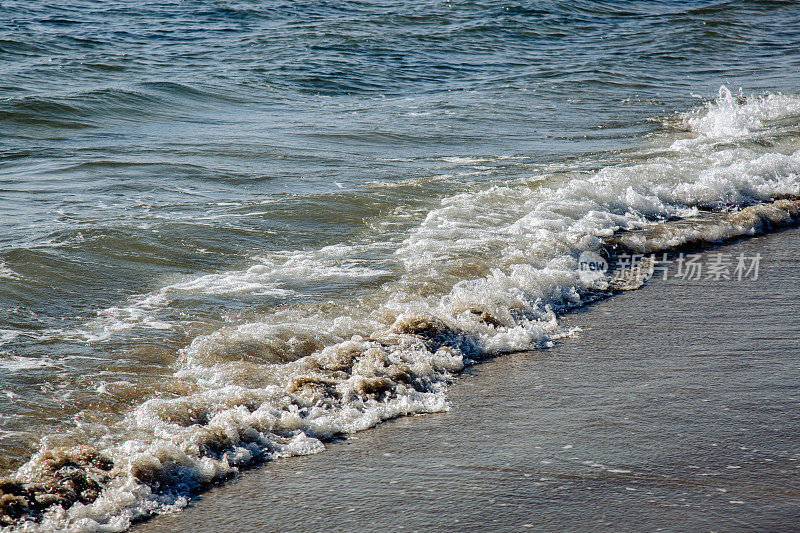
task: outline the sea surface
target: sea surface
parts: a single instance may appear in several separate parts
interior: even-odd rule
[[[800,4],[790,1],[355,2],[65,0],[60,2],[0,0],[0,476],[0,524],[32,530],[118,531],[145,517],[185,506],[189,497],[251,465],[281,457],[320,452],[326,440],[370,428],[389,418],[447,410],[446,386],[466,367],[489,357],[546,347],[573,334],[559,316],[616,290],[607,278],[579,269],[580,253],[597,252],[613,263],[621,252],[663,253],[761,232],[796,221],[800,208]]]

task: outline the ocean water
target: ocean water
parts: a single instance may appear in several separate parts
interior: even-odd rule
[[[108,1],[22,2],[0,1],[0,465],[0,523],[25,529],[124,530],[135,520],[185,505],[188,497],[248,466],[283,456],[316,453],[333,437],[366,429],[390,418],[447,409],[446,386],[466,365],[505,353],[546,347],[571,333],[558,316],[615,290],[608,280],[579,270],[580,253],[669,252],[689,243],[716,242],[795,222],[800,212],[800,4],[780,1],[612,2],[402,2]]]

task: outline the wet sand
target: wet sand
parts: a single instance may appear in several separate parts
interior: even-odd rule
[[[763,256],[758,280],[724,281],[651,280],[642,288],[597,303],[567,317],[564,322],[583,330],[548,350],[503,356],[470,368],[449,388],[450,412],[399,419],[333,443],[321,454],[275,461],[202,495],[181,513],[160,517],[133,528],[138,533],[170,531],[306,531],[405,530],[409,531],[516,530],[680,531],[793,530],[800,528],[800,430],[800,228],[740,241],[705,252],[705,261],[718,252]]]

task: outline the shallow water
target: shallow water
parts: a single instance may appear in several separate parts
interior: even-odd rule
[[[40,517],[31,493],[82,502],[46,518],[45,525],[123,528],[135,517],[183,504],[186,495],[257,460],[321,450],[324,438],[364,429],[394,416],[445,409],[445,385],[464,365],[493,354],[544,347],[568,333],[556,315],[608,292],[606,282],[579,273],[576,258],[587,249],[613,256],[619,244],[645,252],[762,231],[796,217],[795,203],[740,216],[735,209],[800,197],[800,99],[797,95],[798,6],[791,2],[556,2],[338,3],[164,2],[151,6],[71,1],[57,5],[4,2],[0,9],[0,307],[0,469],[32,488],[21,515]],[[87,493],[62,490],[65,476],[96,480]]]
[[[800,310],[799,266],[796,260],[800,230],[795,229],[748,239],[704,252],[704,264],[721,252],[764,257],[758,279],[716,281],[657,277],[641,288],[596,303],[564,317],[564,322],[582,331],[549,350],[506,355],[475,366],[449,388],[450,412],[399,419],[331,444],[323,454],[272,463],[197,498],[187,511],[144,523],[133,530],[142,533],[206,529],[216,530],[359,531],[377,524],[394,531],[710,531],[795,530],[800,511],[800,490],[797,419],[800,341],[800,325],[793,318]]]

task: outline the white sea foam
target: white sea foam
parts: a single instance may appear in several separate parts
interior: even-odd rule
[[[4,262],[0,261],[0,279],[4,278],[10,280],[18,280],[22,278],[22,276],[13,270]]]
[[[314,283],[328,283],[377,280],[392,274],[389,270],[362,265],[358,255],[386,245],[382,243],[372,243],[368,245],[334,245],[311,251],[296,250],[253,257],[256,264],[245,269],[205,275],[165,286],[151,293],[132,297],[126,305],[112,307],[99,311],[97,317],[75,333],[92,342],[101,342],[113,338],[114,334],[138,328],[159,330],[182,329],[182,323],[160,317],[161,312],[176,306],[183,299],[204,295],[209,296],[234,298],[249,297],[271,297],[282,299],[299,294],[294,287]]]
[[[440,160],[448,163],[459,164],[459,165],[466,164],[483,163],[491,161],[493,159],[486,158],[464,157],[450,156],[452,157],[444,157],[440,158]]]
[[[673,149],[685,151],[695,148],[707,148],[710,143],[719,142],[732,142],[743,139],[758,133],[766,124],[800,114],[800,98],[794,95],[772,94],[745,97],[740,90],[736,97],[727,87],[720,87],[718,98],[701,109],[693,110],[681,116],[681,123],[698,136],[689,139],[678,140],[672,145]]]
[[[0,352],[0,368],[6,372],[17,372],[39,368],[52,366],[54,365],[54,361],[48,358],[40,358],[16,356],[9,353]]]
[[[800,113],[800,98],[780,95],[735,98],[724,88],[717,101],[682,117],[692,138],[663,138],[664,149],[626,165],[609,166],[591,174],[577,172],[569,180],[541,176],[446,198],[403,238],[270,255],[246,270],[204,276],[165,287],[132,303],[128,311],[107,312],[112,324],[143,324],[183,294],[273,294],[278,298],[291,296],[297,281],[372,282],[379,288],[356,297],[333,298],[316,306],[287,307],[250,323],[234,325],[197,338],[180,354],[175,375],[192,392],[183,396],[151,399],[138,406],[121,422],[72,439],[50,439],[16,475],[35,494],[48,495],[63,476],[72,476],[90,491],[102,487],[99,497],[82,503],[58,493],[67,510],[55,504],[40,523],[26,522],[22,529],[121,530],[137,517],[186,505],[186,491],[225,477],[254,461],[321,451],[325,439],[365,429],[392,417],[445,410],[447,382],[470,361],[505,352],[550,345],[554,339],[570,334],[559,325],[558,314],[609,292],[608,280],[577,269],[580,252],[600,252],[613,241],[658,250],[700,239],[712,240],[760,230],[765,220],[784,222],[799,214],[794,203],[771,202],[780,198],[800,198],[800,150],[794,135],[774,139],[774,149],[744,142],[763,135],[772,123]],[[712,208],[719,216],[701,226],[668,224],[669,219],[688,219]],[[62,472],[65,457],[77,470]]]

